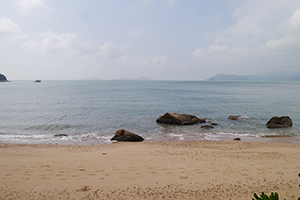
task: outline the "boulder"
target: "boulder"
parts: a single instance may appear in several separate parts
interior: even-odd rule
[[[4,76],[6,75],[0,74],[0,82],[7,82],[7,78]]]
[[[193,115],[184,114],[174,113],[165,113],[164,115],[157,117],[159,118],[155,121],[158,123],[170,124],[183,125],[191,125],[199,123],[205,123],[206,121],[206,119],[200,119],[197,117]]]
[[[117,130],[113,138],[111,138],[111,140],[122,141],[130,141],[134,142],[139,141],[143,141],[144,139],[140,136],[134,133],[132,133],[128,131],[123,129],[118,129],[120,130]]]
[[[273,117],[268,121],[266,125],[268,129],[269,128],[281,128],[288,127],[292,126],[292,121],[290,117],[286,116],[281,116],[283,117]]]

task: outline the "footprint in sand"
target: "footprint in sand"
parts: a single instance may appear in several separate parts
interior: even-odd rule
[[[75,191],[80,192],[86,192],[92,189],[88,186],[82,186],[82,188]]]

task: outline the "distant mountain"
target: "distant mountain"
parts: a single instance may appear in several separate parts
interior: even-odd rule
[[[218,74],[206,80],[213,81],[300,81],[300,72],[295,72],[279,71],[275,71],[273,72],[266,73],[259,75],[234,75],[222,74]]]
[[[75,79],[73,80],[87,81],[99,81],[103,80],[103,79],[96,77],[89,77],[89,78]]]
[[[6,76],[0,73],[0,82],[7,82],[7,80]]]
[[[233,75],[222,74],[218,74],[206,80],[215,81],[250,81],[250,79],[245,76]]]
[[[148,81],[153,80],[153,79],[146,77],[139,77],[141,78],[132,79],[135,80],[141,80]]]
[[[82,79],[83,80],[103,80],[97,77],[88,77],[90,78]]]
[[[146,77],[142,77],[133,79],[128,78],[114,79],[117,80],[132,80],[145,81],[149,81],[153,80],[153,79]]]

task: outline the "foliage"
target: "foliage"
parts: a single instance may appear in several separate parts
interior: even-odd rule
[[[272,192],[270,196],[264,194],[264,192],[263,191],[259,198],[255,192],[254,195],[255,199],[252,198],[252,200],[256,200],[254,199],[259,200],[279,200],[279,196],[278,193],[273,194],[275,193]]]
[[[252,200],[278,200],[279,200],[279,196],[278,193],[275,192],[275,194],[272,192],[270,196],[264,194],[264,192],[262,192],[262,193],[259,197],[255,192],[254,195],[255,199],[253,197]],[[300,173],[298,175],[300,178]],[[300,197],[297,199],[300,200]],[[299,186],[300,188],[300,185]]]
[[[300,173],[298,175],[300,178]],[[300,200],[300,197],[297,199]],[[300,185],[299,186],[300,188]]]

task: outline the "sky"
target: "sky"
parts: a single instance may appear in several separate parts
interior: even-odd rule
[[[147,77],[157,80],[205,80],[217,74],[256,75],[273,71],[300,71],[300,0],[156,0],[74,0],[70,1],[48,0],[0,0],[0,73],[4,74],[10,80],[69,80],[84,79],[95,77],[106,80],[125,78],[134,78]]]

